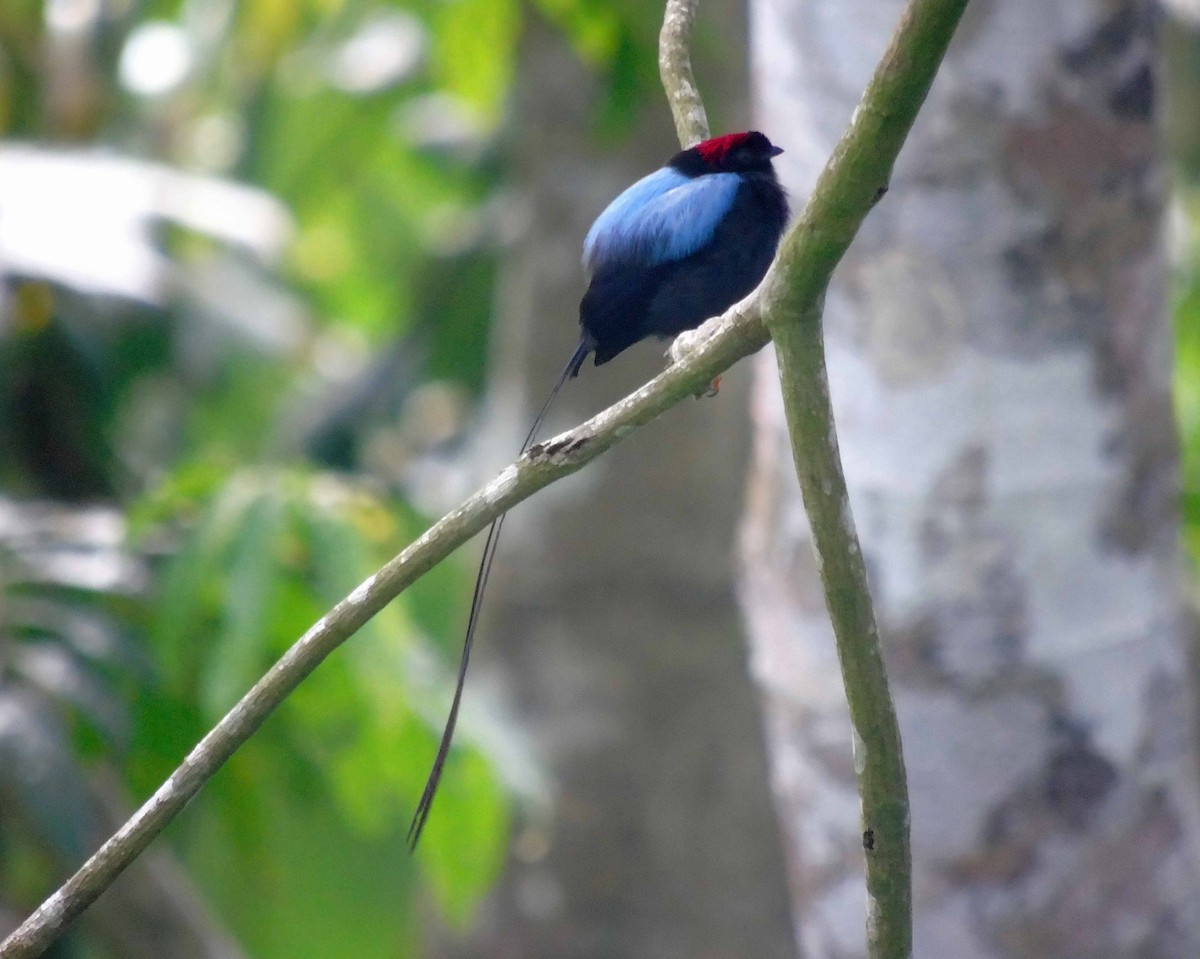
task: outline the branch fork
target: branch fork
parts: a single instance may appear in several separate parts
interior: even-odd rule
[[[42,954],[151,842],[309,673],[392,599],[499,516],[540,489],[580,469],[629,434],[704,387],[740,359],[776,340],[788,417],[801,480],[814,528],[830,520],[828,535],[817,536],[826,595],[837,638],[856,735],[863,743],[861,782],[869,896],[867,932],[869,959],[908,959],[911,952],[907,806],[899,744],[858,543],[849,516],[825,381],[819,305],[831,273],[876,201],[968,0],[908,0],[896,33],[850,125],[818,181],[803,213],[785,236],[767,278],[752,295],[671,347],[672,364],[642,387],[577,428],[538,445],[438,522],[333,608],[302,636],[186,757],[174,773],[113,836],[0,945],[0,959],[31,959]],[[697,0],[667,0],[660,46],[660,66],[681,142],[685,148],[708,137],[708,122],[692,75],[688,48]]]

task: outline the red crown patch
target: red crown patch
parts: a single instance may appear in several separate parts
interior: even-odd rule
[[[748,139],[749,133],[738,133],[728,134],[701,142],[695,148],[702,159],[711,164],[718,164],[728,152],[734,149]]]

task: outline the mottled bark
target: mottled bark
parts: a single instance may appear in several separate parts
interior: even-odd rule
[[[732,557],[748,452],[748,365],[728,374],[717,399],[686,403],[532,506],[515,510],[505,527],[473,665],[475,687],[499,684],[545,764],[552,805],[547,819],[520,822],[507,874],[466,941],[439,943],[438,956],[539,959],[787,959],[794,955],[778,826],[771,806],[759,713],[746,666],[744,636],[733,588]],[[594,126],[598,84],[553,31],[537,25],[525,40],[516,106],[520,135],[513,147],[526,227],[503,266],[485,475],[512,456],[533,414],[577,343],[577,305],[584,289],[579,250],[590,221],[614,195],[679,150],[665,101],[653,93],[637,129],[624,146],[583,134]],[[563,390],[543,434],[548,437],[616,399],[662,368],[664,344],[647,343],[598,370],[589,363]],[[702,48],[694,54],[697,77],[715,118],[742,115],[730,90],[745,90],[741,64],[705,59]],[[735,4],[715,2],[701,6],[698,30],[727,37],[732,53],[745,49]]]
[[[916,955],[928,958],[1194,956],[1200,946],[1200,832],[1177,568],[1176,456],[1169,391],[1169,341],[1161,244],[1162,164],[1156,146],[1150,4],[1139,2],[980,0],[971,6],[885,197],[845,259],[826,305],[829,369],[843,457],[883,629],[911,779]],[[790,457],[774,368],[764,355],[754,402],[757,448],[744,536],[743,598],[751,630],[754,672],[763,687],[776,797],[786,833],[798,932],[808,959],[862,955],[863,856],[846,706]],[[751,38],[764,128],[788,150],[779,162],[793,192],[803,195],[842,128],[899,12],[901,0],[756,0]]]

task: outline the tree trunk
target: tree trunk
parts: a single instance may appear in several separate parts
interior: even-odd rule
[[[480,634],[472,696],[491,679],[501,685],[543,759],[554,802],[548,820],[518,823],[514,858],[468,942],[442,942],[438,955],[570,959],[790,959],[794,954],[778,828],[771,804],[761,723],[745,660],[744,638],[734,588],[733,553],[748,451],[748,369],[729,377],[718,398],[682,406],[507,521]],[[619,191],[678,151],[662,94],[652,93],[652,112],[623,147],[585,136],[595,123],[597,85],[554,31],[535,24],[522,47],[517,105],[521,136],[512,149],[527,225],[502,270],[496,347],[489,465],[505,463],[578,342],[577,306],[585,285],[578,255],[590,222]],[[547,438],[631,391],[664,366],[663,345],[650,342],[598,369],[589,364],[564,389],[542,434]],[[733,4],[716,2],[702,12],[700,29],[729,36],[732,51],[741,51]],[[746,89],[742,71],[724,66],[729,86],[698,57],[704,90]]]
[[[1142,0],[980,0],[970,8],[886,195],[848,255],[826,300],[829,368],[844,462],[885,637],[911,781],[917,955],[925,959],[1192,957],[1200,950],[1200,830],[1179,574],[1176,449],[1170,397],[1170,342],[1161,241],[1164,168],[1155,139],[1152,9]],[[772,355],[757,367],[755,457],[743,538],[742,597],[752,635],[753,670],[763,690],[774,791],[785,832],[798,936],[808,959],[862,955],[865,897],[851,736],[837,665],[790,458]],[[780,162],[793,194],[802,198],[849,117],[902,7],[901,0],[755,0],[751,44],[765,130],[788,150]]]

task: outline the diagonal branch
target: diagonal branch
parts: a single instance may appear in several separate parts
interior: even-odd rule
[[[831,273],[885,181],[874,174],[891,168],[955,21],[919,15],[923,9],[961,10],[967,0],[909,0],[901,27],[803,215],[786,236],[771,272],[757,291],[716,319],[707,322],[687,353],[644,386],[574,430],[535,447],[436,524],[314,624],[204,738],[146,803],[0,946],[0,959],[31,959],[41,954],[162,830],[235,751],[321,661],[408,586],[496,518],[542,488],[574,472],[638,428],[701,389],[738,360],[760,349],[770,340],[762,318],[769,315],[774,323],[813,317]],[[708,132],[688,67],[686,84],[671,89],[672,102],[690,104],[676,113],[691,118],[679,127],[685,143]],[[670,0],[684,20],[663,35],[686,39],[695,0]],[[663,54],[662,61],[679,64],[677,56]],[[900,102],[919,91],[915,102]]]
[[[680,401],[702,391],[715,376],[768,342],[755,300],[749,299],[728,311],[717,323],[717,333],[644,386],[575,429],[536,446],[444,518],[352,592],[308,630],[201,741],[150,799],[61,887],[0,946],[0,959],[25,959],[39,955],[75,917],[85,909],[184,807],[238,747],[248,740],[281,702],[331,653],[401,592],[503,513],[551,483],[571,474]]]

